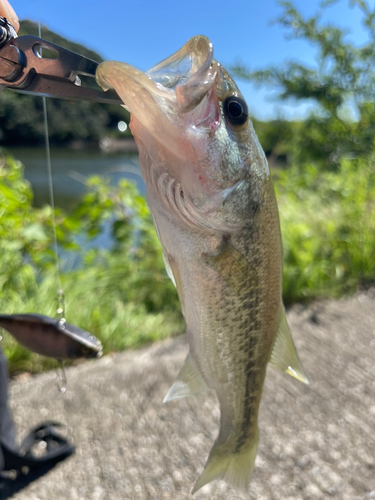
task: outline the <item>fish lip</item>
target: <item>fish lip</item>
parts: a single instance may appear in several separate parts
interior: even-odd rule
[[[115,61],[105,61],[98,66],[96,73],[96,82],[105,90],[113,88],[113,79],[121,75],[122,80],[124,80],[133,95],[135,95],[134,89],[144,89],[152,96],[156,96],[173,98],[174,94],[173,89],[170,89],[155,81],[146,73],[134,67],[129,64]],[[125,107],[131,112],[131,102],[125,101]]]
[[[173,88],[178,84],[182,85],[189,82],[189,83],[200,77],[209,67],[213,60],[213,46],[209,39],[203,35],[197,35],[188,40],[181,48],[171,55],[147,70],[145,73],[155,81],[164,79],[165,83],[160,82],[165,87]],[[178,69],[178,64],[188,57],[190,60],[190,67],[186,70]],[[174,72],[176,81],[171,80],[168,82],[169,75],[165,75],[165,71],[168,70]]]
[[[215,81],[217,70],[217,63],[213,57],[213,46],[209,39],[201,34],[193,37],[181,48],[173,54],[144,72],[128,64],[109,61],[99,64],[96,75],[97,82],[105,90],[112,88],[117,75],[121,72],[121,77],[129,89],[134,88],[133,94],[143,89],[156,101],[162,101],[170,104],[175,103],[180,112],[187,112],[197,106],[208,92]],[[124,100],[126,109],[133,113],[130,92],[128,98]]]

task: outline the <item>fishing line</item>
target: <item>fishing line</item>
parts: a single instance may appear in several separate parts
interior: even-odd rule
[[[58,307],[56,311],[59,317],[59,323],[63,325],[66,322],[65,317],[65,298],[60,277],[61,269],[58,247],[56,227],[55,208],[52,171],[52,166],[50,150],[48,119],[46,97],[42,95],[44,124],[44,131],[46,151],[47,172],[49,196],[51,209],[51,218],[53,229],[53,241],[55,261],[56,278],[58,290],[57,291],[57,299]],[[63,362],[60,360],[60,370],[57,370],[58,381],[57,383],[60,393],[65,394],[67,386],[67,380]],[[39,38],[42,38],[41,31],[40,0],[38,0],[39,19],[38,24],[38,34]],[[40,49],[40,55],[42,58],[42,49]]]
[[[51,218],[53,229],[53,240],[55,263],[56,277],[58,289],[57,292],[57,299],[58,305],[57,312],[60,318],[60,323],[65,323],[65,299],[60,276],[61,270],[57,238],[55,212],[55,206],[53,186],[52,169],[50,150],[49,133],[46,96],[42,96],[43,105],[44,127],[44,131],[46,150],[47,172],[48,183],[50,204],[52,213]],[[38,1],[39,14],[38,29],[39,38],[41,38],[40,4]]]
[[[59,391],[63,394],[65,394],[67,389],[67,380],[64,363],[62,360],[59,360],[60,369],[57,373],[58,377],[58,385]]]

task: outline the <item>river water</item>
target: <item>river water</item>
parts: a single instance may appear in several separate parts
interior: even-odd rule
[[[101,175],[109,177],[112,185],[117,184],[120,179],[124,177],[135,182],[141,193],[145,194],[145,188],[140,169],[138,155],[121,153],[104,153],[99,150],[87,150],[57,149],[51,148],[52,171],[55,205],[68,210],[72,208],[86,190],[84,179],[93,175]],[[25,165],[25,177],[31,184],[34,194],[34,205],[39,207],[50,202],[49,198],[46,155],[45,148],[9,148],[11,153]]]
[[[138,155],[121,153],[104,153],[99,150],[75,150],[58,148],[60,149],[51,149],[51,155],[54,197],[56,206],[68,210],[72,209],[87,190],[84,182],[85,178],[95,175],[101,175],[109,178],[111,185],[116,185],[121,178],[129,179],[136,184],[141,194],[145,195],[145,186],[141,174]],[[34,205],[38,207],[50,203],[47,171],[46,152],[44,148],[7,148],[13,155],[25,165],[25,177],[31,184],[34,195]],[[108,227],[104,227],[103,233],[97,238],[89,243],[79,242],[83,245],[88,247],[97,246],[109,248],[111,244],[110,232]]]

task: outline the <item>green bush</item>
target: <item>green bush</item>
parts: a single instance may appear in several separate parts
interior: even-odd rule
[[[285,303],[289,303],[310,298],[341,294],[354,291],[356,287],[375,282],[375,165],[374,160],[342,160],[339,172],[322,171],[311,165],[305,164],[304,169],[293,167],[280,172],[276,181],[284,248],[284,267],[283,290]]]

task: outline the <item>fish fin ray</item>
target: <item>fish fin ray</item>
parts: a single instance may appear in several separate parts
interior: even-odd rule
[[[192,491],[192,495],[207,484],[215,479],[222,479],[232,486],[239,489],[247,490],[253,472],[258,443],[258,432],[255,437],[243,445],[238,452],[228,452],[228,448],[226,444],[222,445],[215,444],[207,461],[204,471],[198,479]]]
[[[208,388],[199,370],[190,353],[189,353],[175,381],[169,390],[163,401],[163,403],[192,395],[197,395],[206,391]]]
[[[298,380],[308,385],[309,383],[308,379],[304,371],[296,350],[288,325],[284,308],[283,307],[281,314],[279,326],[275,340],[270,360],[271,364],[276,367],[294,377]]]
[[[165,254],[163,251],[163,256],[166,269],[168,275],[174,284],[176,288],[181,307],[182,314],[185,318],[185,305],[183,291],[182,282],[178,266],[176,261],[171,254]]]
[[[169,277],[176,288],[177,288],[176,281],[172,270],[168,259],[163,250],[162,254],[165,267],[168,277]]]

